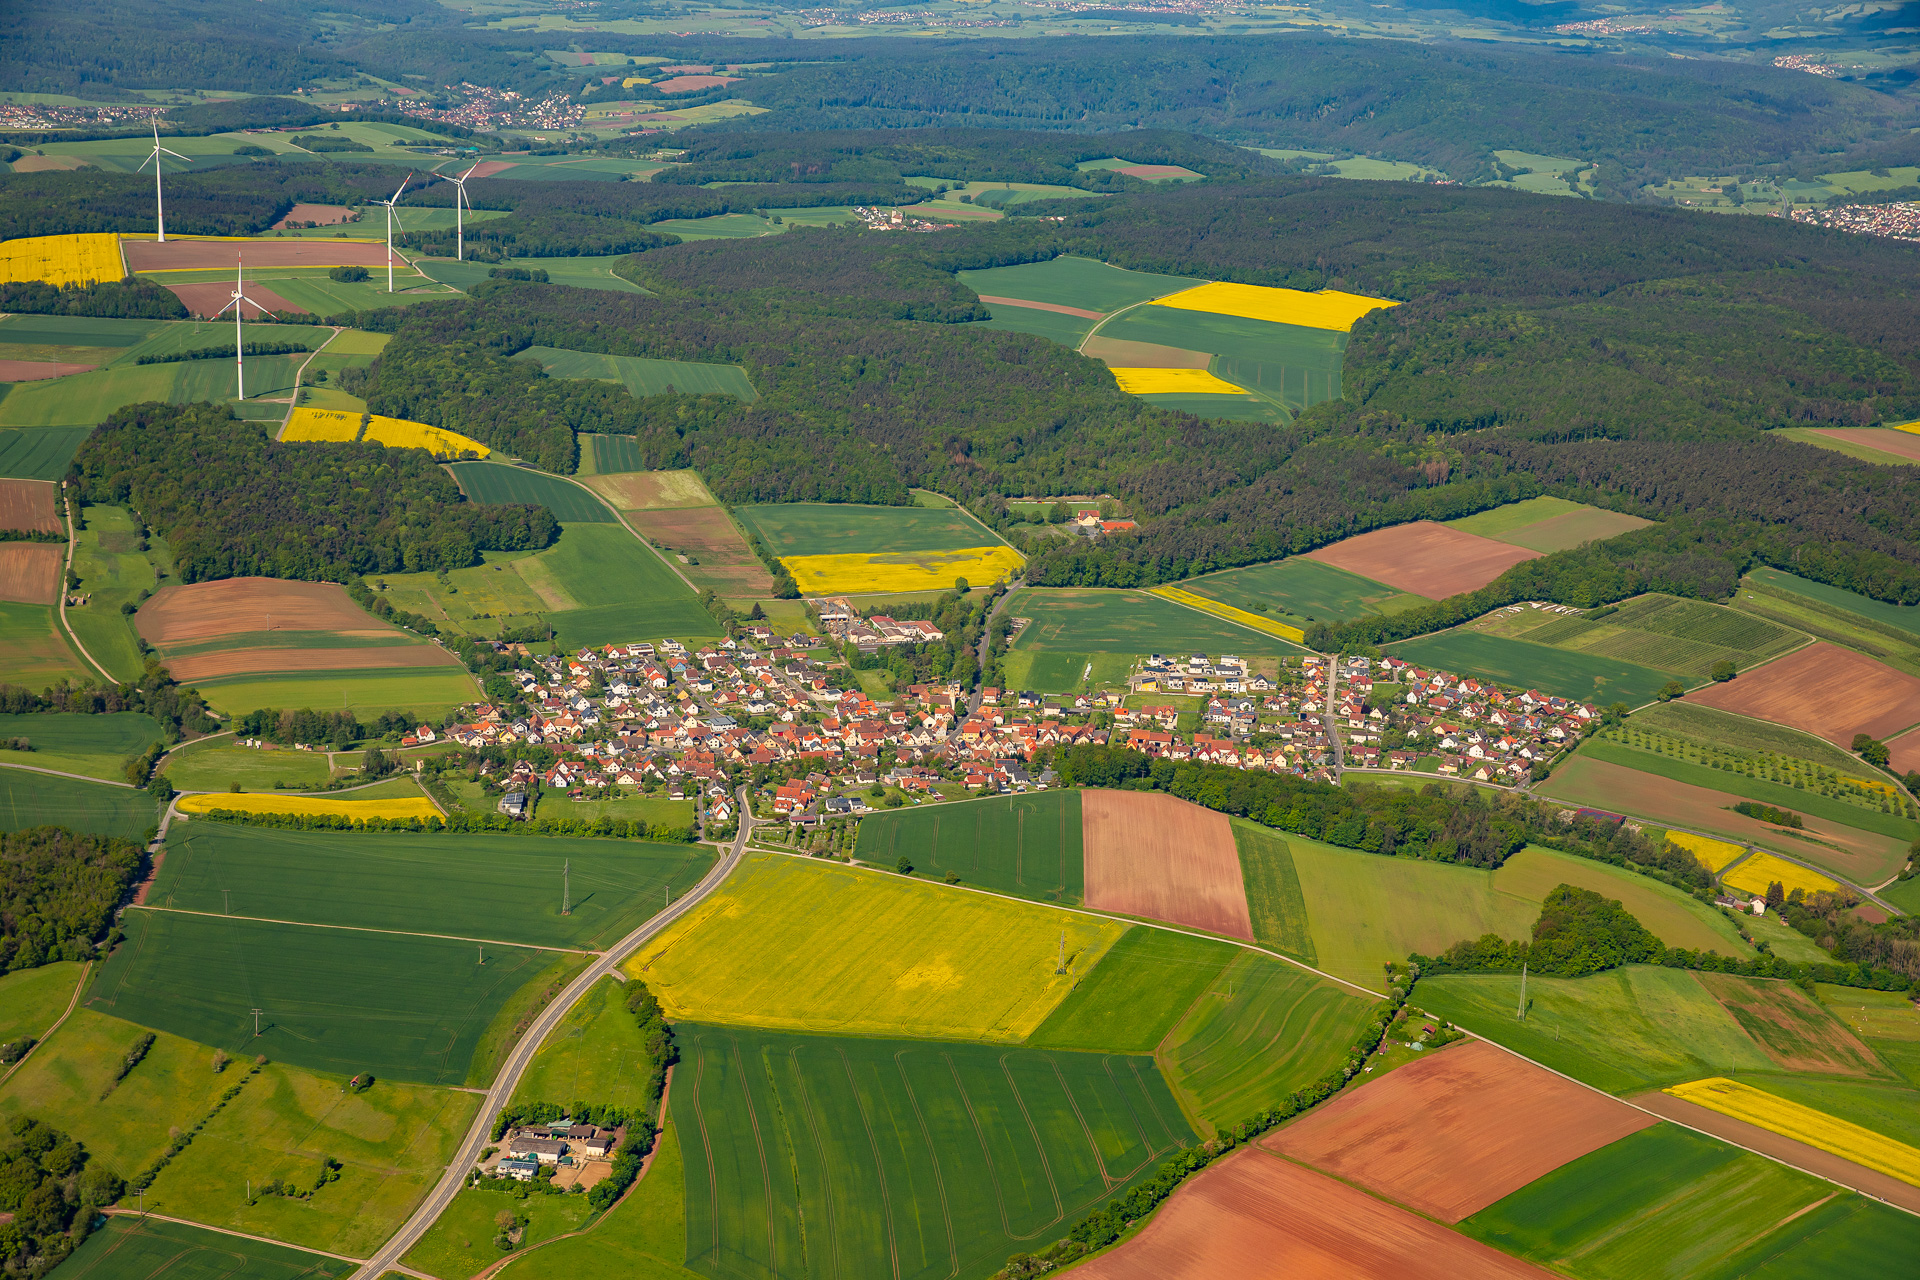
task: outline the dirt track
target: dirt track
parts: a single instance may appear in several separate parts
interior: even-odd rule
[[[244,577],[202,583],[162,587],[139,611],[136,620],[140,634],[158,649],[271,629],[385,633],[390,630],[353,604],[341,585],[299,582],[255,577]]]
[[[65,532],[56,499],[57,489],[52,482],[16,479],[0,479],[0,528],[57,533]]]
[[[63,544],[13,542],[0,544],[0,600],[39,604],[53,604],[58,600],[63,575],[66,549]]]
[[[204,318],[213,317],[231,302],[232,286],[224,282],[167,285],[168,289],[176,295],[191,314]],[[302,311],[273,291],[258,285],[249,284],[244,288],[249,301],[242,301],[242,318],[246,320],[259,319],[269,311],[295,313]]]
[[[1483,1042],[1469,1041],[1444,1049],[1340,1096],[1260,1144],[1447,1222],[1457,1222],[1574,1159],[1654,1123],[1652,1117]]]
[[[1821,642],[1739,676],[1735,680],[1689,693],[1688,701],[1810,731],[1845,748],[1855,733],[1865,732],[1880,740],[1920,722],[1920,680],[1852,651]]]
[[[1205,1170],[1179,1189],[1134,1239],[1072,1273],[1087,1280],[1509,1280],[1543,1280],[1551,1274],[1375,1198],[1366,1193],[1255,1148],[1245,1148]]]
[[[233,268],[238,260],[255,267],[330,267],[347,265],[384,266],[387,261],[385,243],[371,243],[325,238],[309,239],[205,240],[170,240],[163,244],[156,241],[124,240],[123,245],[129,269],[135,273],[174,270]]]
[[[1146,917],[1252,941],[1253,935],[1240,864],[1230,824],[1226,816],[1166,795],[1143,792],[1090,790],[1082,798],[1086,899],[1088,908]]]
[[[1423,520],[1365,533],[1306,554],[1311,558],[1391,586],[1400,591],[1437,599],[1481,588],[1515,564],[1542,554]]]

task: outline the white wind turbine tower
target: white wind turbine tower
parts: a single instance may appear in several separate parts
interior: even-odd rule
[[[157,115],[150,120],[153,126],[153,148],[149,156],[137,169],[144,168],[149,161],[155,165],[156,175],[156,212],[157,240],[161,243],[165,243],[165,236],[161,181],[162,173],[162,154],[189,162],[188,158],[161,146],[157,134]]]
[[[465,174],[457,178],[437,173],[433,175],[456,185],[457,260],[464,261],[464,248],[462,206],[471,207],[464,184],[479,166],[477,161]]]
[[[394,292],[393,263],[394,259],[393,242],[393,235],[396,219],[396,205],[411,180],[411,171],[390,200],[375,202],[385,206],[387,210],[387,259],[388,293]]]
[[[234,308],[236,332],[237,398],[244,401],[244,351],[242,339],[242,303],[255,306],[257,311],[264,314],[269,310],[244,295],[243,264],[237,259],[236,285],[228,304],[215,313],[215,320],[229,307]]]

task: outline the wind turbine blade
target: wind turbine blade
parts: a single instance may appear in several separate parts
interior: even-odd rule
[[[480,165],[480,162],[476,162],[460,180],[463,185],[466,178],[470,178]]]
[[[216,319],[223,314],[227,309],[236,305],[241,300],[237,297],[232,299],[218,310],[213,315],[210,319]]]
[[[190,162],[190,158],[165,148],[160,148],[165,154]]]
[[[397,203],[398,199],[402,196],[411,180],[413,174],[411,170],[407,176],[396,190],[389,204]]]
[[[267,307],[248,297],[242,295],[236,302],[243,301],[250,305],[254,306],[258,311],[264,314],[272,314],[272,308]]]

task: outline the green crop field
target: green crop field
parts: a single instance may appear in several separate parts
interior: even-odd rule
[[[1601,657],[1621,658],[1696,678],[1705,677],[1719,661],[1731,661],[1742,670],[1805,645],[1808,635],[1736,610],[1709,603],[1650,593],[1629,600],[1599,619],[1529,610],[1503,611],[1470,625],[1468,629]]]
[[[521,352],[513,358],[534,361],[556,378],[601,380],[622,383],[637,398],[673,391],[691,395],[710,394],[732,395],[750,403],[758,397],[744,369],[736,365],[645,359],[534,346]]]
[[[1510,857],[1493,876],[1496,891],[1520,898],[1536,908],[1553,888],[1563,883],[1589,889],[1619,901],[1668,947],[1708,951],[1743,958],[1752,953],[1730,921],[1718,910],[1669,885],[1625,869],[1531,845]]]
[[[1627,1136],[1555,1170],[1460,1223],[1461,1231],[1503,1250],[1590,1280],[1693,1280],[1697,1277],[1805,1275],[1801,1268],[1780,1269],[1781,1255],[1846,1252],[1848,1245],[1820,1240],[1835,1233],[1835,1223],[1797,1215],[1835,1193],[1831,1184],[1676,1125],[1663,1123]],[[1853,1208],[1858,1196],[1833,1202]],[[1757,1271],[1747,1269],[1765,1260],[1773,1263]],[[1920,1242],[1919,1222],[1911,1236]]]
[[[1215,1127],[1229,1127],[1280,1101],[1286,1095],[1338,1069],[1345,1061],[1376,1003],[1287,963],[1254,951],[1240,950],[1230,965],[1218,975],[1166,1038],[1159,1055],[1173,1090],[1188,1113]]]
[[[61,1266],[63,1280],[315,1280],[339,1280],[357,1269],[357,1264],[262,1241],[244,1239],[179,1222],[123,1215],[109,1218]]]
[[[1875,600],[1863,595],[1812,581],[1771,568],[1757,568],[1748,575],[1752,580],[1775,590],[1784,592],[1894,628],[1920,638],[1920,606],[1901,606]]]
[[[1667,673],[1631,662],[1567,651],[1529,642],[1458,629],[1389,646],[1387,652],[1415,664],[1489,678],[1508,686],[1605,704],[1619,700],[1634,706],[1651,700],[1670,677]]]
[[[1009,689],[1058,694],[1078,694],[1090,687],[1124,687],[1131,670],[1130,655],[1107,653],[1077,653],[1030,649],[1013,649],[1004,660],[1006,685]]]
[[[1243,882],[1255,938],[1263,945],[1316,964],[1316,955],[1308,910],[1288,840],[1271,829],[1237,818],[1231,821],[1243,874]]]
[[[461,462],[450,466],[462,489],[471,500],[484,503],[524,503],[547,506],[562,523],[617,522],[613,513],[589,490],[568,480],[540,472],[496,462]]]
[[[1055,790],[1011,797],[998,797],[877,814],[860,821],[856,857],[889,870],[905,855],[919,873],[933,878],[956,872],[964,884],[1046,901],[1075,905],[1084,899],[1084,881],[1080,794],[1076,791]]]
[[[370,1069],[379,1077],[435,1084],[463,1084],[494,1016],[560,960],[554,953],[525,947],[485,946],[445,939],[144,910],[123,917],[128,938],[102,966],[89,993],[88,1007],[239,1054],[260,1053],[310,1070],[348,1074]],[[253,1035],[251,1008],[262,1008],[260,1035]]]
[[[1330,565],[1295,556],[1286,560],[1218,573],[1180,583],[1182,588],[1244,610],[1293,621],[1296,626],[1318,621],[1348,621],[1370,616],[1379,616],[1430,603],[1425,597],[1404,593]]]
[[[630,436],[604,435],[581,436],[583,448],[583,462],[586,454],[592,453],[594,473],[602,474],[645,470],[645,462],[634,439]]]
[[[276,1062],[251,1079],[162,1172],[143,1198],[148,1211],[352,1256],[367,1256],[396,1231],[443,1172],[479,1109],[481,1099],[470,1093],[379,1079],[365,1092],[347,1093],[343,1076],[320,1076]],[[339,1177],[303,1201],[265,1194],[248,1206],[244,1191],[277,1178],[311,1188],[323,1157],[340,1161]],[[241,1067],[229,1066],[221,1083],[237,1082]]]
[[[1126,925],[1017,900],[960,892],[905,877],[785,855],[750,856],[721,889],[626,962],[626,972],[647,982],[676,1020],[722,1021],[802,1031],[1019,1042],[1027,1038],[1124,932]],[[1055,973],[1063,933],[1069,973]]]
[[[1097,327],[1098,338],[1147,343],[1212,353],[1214,373],[1296,410],[1327,400],[1340,398],[1346,333],[1212,313],[1157,306],[1144,306],[1117,316]]]
[[[564,1106],[580,1101],[636,1108],[644,1103],[651,1063],[639,1025],[625,1003],[631,987],[608,977],[597,983],[552,1032],[533,1059],[515,1091],[515,1100],[554,1102]]]
[[[17,384],[0,403],[0,427],[39,428],[63,426],[95,425],[126,405],[152,400],[181,404],[203,399],[225,404],[235,395],[235,371],[230,360],[197,360],[149,365],[122,364],[51,380]],[[293,385],[294,374],[304,356],[260,356],[246,361],[248,396],[284,395]]]
[[[86,667],[57,627],[55,610],[47,605],[0,601],[0,650],[7,654],[7,678],[9,683],[38,691],[62,682],[83,684],[97,677],[91,667]]]
[[[647,291],[614,274],[613,267],[624,259],[624,255],[560,258],[517,258],[507,265],[532,270],[547,270],[551,283],[614,292],[641,294]],[[421,273],[433,280],[464,289],[487,279],[495,264],[429,259],[419,263]]]
[[[565,648],[672,637],[684,639],[717,636],[720,629],[692,591],[644,544],[619,525],[574,525],[564,529],[560,541],[551,549],[515,564],[518,573],[551,605],[564,601],[572,607],[547,614]]]
[[[1771,1060],[1689,971],[1631,965],[1578,980],[1529,977],[1527,1020],[1516,1021],[1520,975],[1444,975],[1419,981],[1416,998],[1422,1007],[1562,1073],[1614,1094],[1627,1094],[1729,1072],[1774,1070]]]
[[[1282,424],[1291,421],[1293,414],[1288,408],[1260,397],[1224,394],[1154,395],[1139,395],[1142,401],[1161,409],[1192,414],[1198,417]]]
[[[715,860],[711,848],[624,840],[532,836],[321,832],[263,829],[210,821],[195,821],[169,831],[166,856],[145,902],[152,907],[305,923],[448,935],[530,945],[592,949],[608,947],[664,907],[668,887],[677,895],[697,884]],[[571,915],[561,915],[562,864],[570,867]]]
[[[140,841],[157,826],[159,809],[154,798],[142,790],[35,773],[20,769],[0,767],[0,830],[14,830],[47,824],[61,825],[77,831]]]
[[[999,545],[1002,540],[957,508],[888,507],[841,504],[795,503],[737,507],[736,514],[779,557],[951,550]]]
[[[358,714],[400,710],[435,719],[456,707],[476,701],[478,688],[463,667],[431,668],[394,668],[357,671],[250,674],[204,679],[194,682],[210,706],[224,714],[242,714],[265,707],[343,709]]]
[[[1090,319],[1034,308],[1000,304],[987,304],[993,318],[973,323],[970,327],[1030,334],[1077,350],[1096,321]]]
[[[31,751],[0,750],[0,763],[11,763],[123,782],[125,762],[161,739],[160,725],[149,715],[125,712],[110,714],[44,713],[0,715],[0,742],[25,738],[31,746]]]
[[[68,1005],[80,976],[81,966],[78,962],[56,962],[0,976],[0,1043],[11,1042],[25,1036],[39,1037],[57,1021]]]
[[[79,447],[94,428],[90,426],[48,427],[28,429],[0,429],[0,477],[48,480],[57,480],[66,474]]]
[[[1743,1083],[1861,1126],[1905,1144],[1920,1149],[1920,1092],[1902,1082],[1852,1080],[1818,1076],[1767,1074],[1743,1078]]]
[[[1480,536],[1501,540],[1502,535],[1551,518],[1593,509],[1583,504],[1551,496],[1541,496],[1512,503],[1446,522],[1447,526]]]
[[[290,748],[260,749],[234,746],[225,738],[176,750],[165,759],[164,774],[176,789],[226,791],[236,783],[246,790],[273,790],[280,782],[293,789],[318,789],[330,779],[331,774],[326,753],[297,751]]]
[[[584,1196],[537,1195],[516,1199],[490,1186],[461,1190],[416,1245],[401,1260],[406,1267],[448,1280],[461,1280],[479,1274],[502,1259],[494,1240],[498,1232],[496,1216],[505,1209],[527,1217],[518,1248],[523,1251],[579,1228],[592,1213]],[[516,1266],[513,1274],[520,1275],[523,1269]]]
[[[1123,590],[1021,589],[1010,598],[1006,612],[1032,620],[1015,640],[1015,651],[1050,650],[1080,654],[1113,653],[1135,656],[1150,654],[1233,653],[1244,656],[1277,653],[1285,646],[1277,638],[1247,629],[1142,591]]]
[[[682,1056],[670,1102],[685,1150],[688,1265],[715,1278],[779,1274],[988,1276],[1011,1254],[1058,1237],[1070,1223],[1151,1174],[1161,1158],[1193,1139],[1150,1059],[972,1045],[808,1037],[681,1023],[676,1030]]]
[[[1168,1034],[1236,956],[1239,949],[1222,941],[1137,924],[1129,929],[1028,1040],[1028,1047],[1132,1053],[1154,1053]]]
[[[1200,285],[1202,280],[1124,270],[1093,259],[1068,255],[1038,263],[960,272],[959,279],[978,294],[1022,299],[1103,312],[1108,312]]]

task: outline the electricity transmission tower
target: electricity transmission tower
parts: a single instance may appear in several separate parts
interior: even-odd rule
[[[571,908],[570,893],[570,858],[563,863],[563,902],[561,912],[563,916],[570,915]]]
[[[254,1029],[253,1033],[256,1038],[261,1034],[260,1023],[260,1018],[263,1013],[262,1009],[255,1007],[250,1010],[254,1021]]]
[[[1527,1009],[1526,987],[1527,969],[1526,962],[1523,961],[1520,989],[1519,1002],[1516,1014],[1517,1020],[1524,1020]]]

